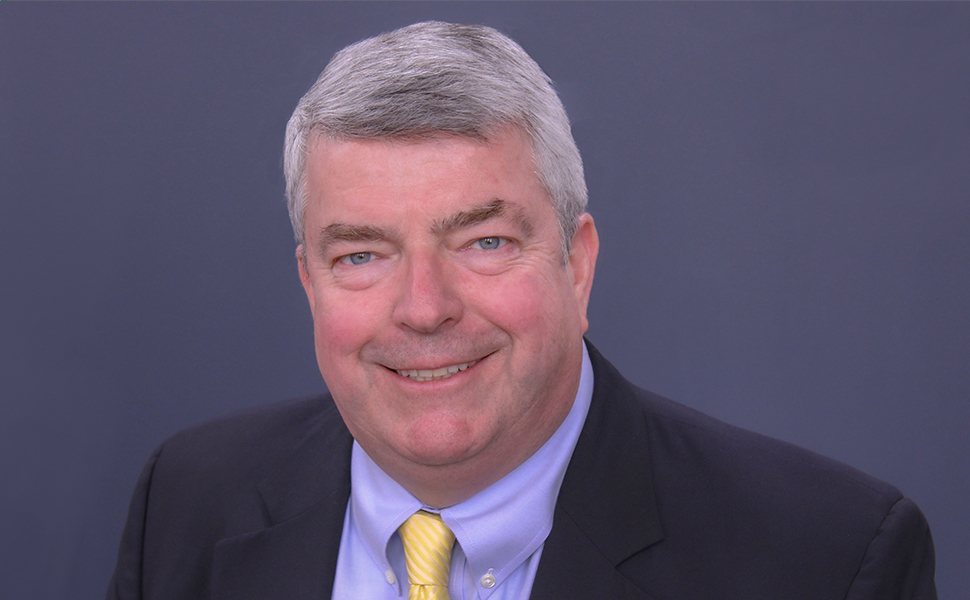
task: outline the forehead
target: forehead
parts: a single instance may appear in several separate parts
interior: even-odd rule
[[[334,139],[317,135],[311,142],[307,156],[306,188],[309,207],[326,210],[342,208],[361,209],[371,205],[395,205],[405,201],[430,206],[446,201],[479,204],[495,198],[521,202],[536,196],[548,200],[538,181],[530,139],[517,128],[505,128],[485,141],[451,134],[419,139],[382,138],[378,139]]]

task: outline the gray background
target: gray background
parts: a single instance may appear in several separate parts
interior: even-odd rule
[[[603,242],[592,299],[590,337],[633,381],[728,421],[805,446],[889,480],[918,502],[934,527],[941,597],[962,598],[970,587],[970,128],[970,4],[440,4],[329,4],[23,5],[4,2],[0,8],[0,597],[7,599],[77,599],[103,596],[136,474],[155,444],[183,427],[236,409],[323,389],[313,358],[309,311],[298,283],[280,173],[282,130],[293,107],[335,50],[364,36],[427,18],[491,24],[517,39],[557,81],[586,161],[591,203]]]

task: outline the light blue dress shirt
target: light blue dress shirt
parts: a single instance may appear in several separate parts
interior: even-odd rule
[[[467,500],[440,511],[442,518],[455,534],[456,542],[452,557],[449,591],[452,600],[528,600],[544,542],[551,530],[556,499],[570,458],[584,424],[591,400],[593,385],[592,367],[584,344],[581,380],[575,401],[565,420],[548,441],[524,463],[500,480]],[[351,465],[351,492],[340,545],[332,598],[336,600],[397,600],[408,597],[408,584],[403,549],[397,529],[407,518],[419,509],[438,511],[427,507],[381,470],[354,441]]]

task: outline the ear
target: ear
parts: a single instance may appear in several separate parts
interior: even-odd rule
[[[307,263],[307,255],[305,247],[302,243],[296,250],[296,256],[300,280],[308,299],[311,311],[311,314],[313,314],[315,307],[313,286],[309,275]]]
[[[588,327],[587,311],[599,246],[598,236],[592,216],[585,212],[579,218],[577,228],[572,241],[568,262],[574,292],[585,332]]]

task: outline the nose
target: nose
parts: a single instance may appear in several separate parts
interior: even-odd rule
[[[462,315],[463,304],[457,291],[455,277],[443,260],[435,254],[429,253],[413,254],[406,260],[400,296],[394,310],[395,321],[404,327],[420,333],[435,333],[442,328],[459,321]]]

